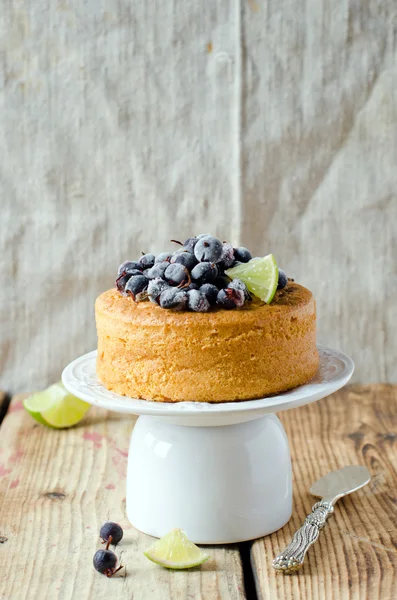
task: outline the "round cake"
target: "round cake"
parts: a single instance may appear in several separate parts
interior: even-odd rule
[[[316,374],[319,360],[316,345],[316,314],[315,301],[311,292],[297,283],[289,282],[287,286],[278,290],[269,305],[256,298],[234,311],[215,306],[208,312],[196,312],[165,310],[153,302],[136,302],[129,296],[123,295],[116,289],[110,289],[97,298],[95,308],[98,339],[97,372],[100,381],[109,389],[126,396],[162,402],[196,401],[207,402],[233,401],[260,398],[287,390],[306,383]]]

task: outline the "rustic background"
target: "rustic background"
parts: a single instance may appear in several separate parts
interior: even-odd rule
[[[0,386],[13,391],[41,388],[58,378],[66,362],[95,347],[94,298],[112,283],[118,263],[143,251],[168,249],[167,239],[208,231],[251,248],[255,254],[272,252],[289,274],[312,289],[318,301],[319,340],[350,353],[356,362],[355,381],[397,381],[397,274],[396,270],[397,176],[397,10],[394,0],[347,0],[335,3],[330,0],[260,1],[224,0],[216,2],[105,0],[34,2],[1,0],[0,191],[1,204],[0,259],[2,282],[0,297]]]

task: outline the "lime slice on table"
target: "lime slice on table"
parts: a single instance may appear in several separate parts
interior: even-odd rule
[[[180,529],[174,529],[152,545],[144,554],[150,560],[166,568],[175,569],[185,569],[197,566],[201,564],[210,557],[206,554],[192,542],[187,537],[185,532]]]
[[[24,400],[24,407],[36,421],[53,428],[65,428],[70,427],[76,424],[83,418],[90,406],[91,405],[77,398],[69,393],[61,382],[52,385],[44,391],[36,393]]]
[[[225,271],[226,275],[232,279],[238,278],[244,282],[250,292],[268,304],[272,301],[278,286],[278,269],[276,261],[272,253],[262,258],[252,258],[249,262],[240,264]]]

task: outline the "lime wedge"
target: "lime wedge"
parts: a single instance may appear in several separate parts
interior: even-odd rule
[[[84,416],[91,405],[70,394],[63,385],[61,381],[52,385],[44,391],[36,393],[24,400],[24,407],[35,420],[42,424],[55,428],[65,428],[70,427],[78,423]]]
[[[274,255],[270,254],[262,258],[257,257],[252,259],[247,263],[240,264],[225,271],[226,275],[232,279],[241,279],[245,284],[250,292],[268,304],[271,302],[277,289],[278,281],[278,268]]]
[[[166,568],[175,569],[185,569],[197,566],[201,564],[210,557],[204,553],[192,542],[188,539],[185,532],[180,529],[174,529],[152,545],[144,554],[150,560]]]

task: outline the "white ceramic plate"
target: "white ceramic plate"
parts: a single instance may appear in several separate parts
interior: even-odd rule
[[[313,402],[329,395],[344,386],[349,380],[354,370],[353,360],[339,351],[318,344],[320,359],[319,369],[315,377],[307,384],[281,394],[261,399],[233,402],[216,403],[192,402],[163,403],[131,398],[119,395],[106,389],[97,378],[96,371],[96,350],[78,358],[69,364],[63,371],[62,378],[64,385],[71,393],[95,406],[114,411],[138,415],[149,415],[161,417],[179,417],[189,421],[193,424],[201,425],[203,420],[215,425],[225,424],[233,414],[232,422],[240,422],[254,418],[263,414],[277,412]]]

